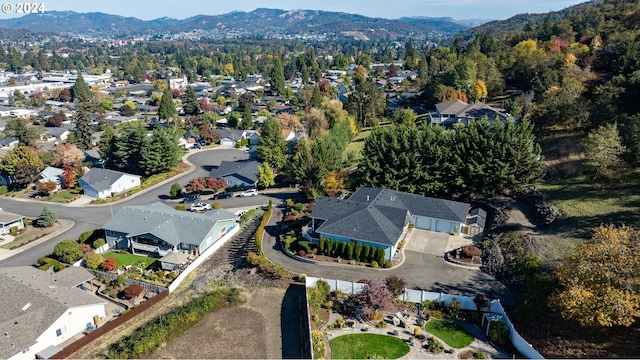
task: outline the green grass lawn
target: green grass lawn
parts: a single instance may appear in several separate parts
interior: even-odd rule
[[[143,263],[145,264],[144,268],[146,268],[157,260],[156,258],[152,258],[144,256],[135,255],[129,254],[124,254],[109,252],[103,254],[103,258],[116,258],[116,265],[118,268],[126,266],[131,264],[138,263]]]
[[[557,221],[560,230],[567,229],[574,229],[576,236],[583,238],[588,237],[592,229],[601,224],[625,224],[636,228],[640,226],[640,178],[640,174],[634,172],[629,178],[614,186],[603,188],[592,184],[587,178],[580,176],[549,181],[538,186],[539,191],[543,194],[544,198],[558,208],[562,216]]]
[[[75,199],[80,196],[76,193],[72,193],[71,191],[66,190],[64,191],[60,191],[55,193],[50,196],[49,201],[56,202],[66,203],[75,200]]]
[[[352,153],[355,155],[355,161],[359,160],[361,156],[361,152],[364,146],[365,139],[371,134],[371,130],[366,130],[358,133],[358,135],[353,139],[354,140],[347,145],[344,152],[344,158],[346,159],[347,154]]]
[[[402,340],[396,337],[376,334],[351,334],[337,337],[329,341],[333,359],[362,359],[373,358],[396,359],[406,355],[410,350],[409,346]]]
[[[450,322],[438,320],[429,320],[425,326],[425,330],[431,334],[439,338],[448,345],[455,348],[463,348],[469,345],[474,339],[474,337],[457,325]]]

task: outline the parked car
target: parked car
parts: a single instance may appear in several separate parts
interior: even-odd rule
[[[211,210],[212,208],[212,206],[210,204],[206,203],[195,203],[191,205],[190,210],[196,212],[200,211],[204,211]]]
[[[231,198],[233,195],[233,193],[231,192],[222,192],[215,194],[213,197],[214,200]]]
[[[243,191],[240,195],[240,197],[244,197],[257,196],[258,194],[258,190],[256,189],[250,189]]]
[[[193,203],[199,200],[200,196],[199,194],[185,194],[183,200],[180,202],[185,203]]]

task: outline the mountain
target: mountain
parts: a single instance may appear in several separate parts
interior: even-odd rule
[[[500,20],[490,21],[475,27],[469,26],[468,30],[464,30],[455,36],[466,42],[472,39],[477,35],[489,31],[492,35],[497,36],[507,31],[515,32],[523,29],[527,24],[536,25],[545,21],[550,15],[553,22],[563,19],[570,13],[576,11],[602,3],[605,0],[594,0],[571,6],[559,11],[544,13],[537,13],[533,14],[529,13],[519,14],[505,20]]]
[[[449,18],[410,18],[396,19],[372,18],[348,13],[311,10],[284,10],[260,8],[250,12],[236,11],[220,15],[199,15],[181,20],[166,17],[147,21],[132,17],[126,17],[101,13],[79,13],[71,11],[51,11],[40,14],[29,14],[19,18],[0,19],[0,27],[10,29],[25,29],[75,35],[99,35],[103,37],[115,37],[141,35],[149,35],[196,34],[200,37],[220,37],[249,35],[282,36],[353,37],[364,39],[396,39],[410,36],[433,40],[453,35],[470,27]]]

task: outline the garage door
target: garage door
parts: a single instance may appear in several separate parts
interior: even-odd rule
[[[234,146],[234,144],[232,140],[228,139],[224,139],[220,140],[220,145],[223,146]]]
[[[452,225],[450,221],[438,220],[436,222],[436,230],[437,232],[450,233],[452,229]]]
[[[415,227],[419,229],[431,230],[431,219],[426,217],[422,217],[418,216],[416,219]]]

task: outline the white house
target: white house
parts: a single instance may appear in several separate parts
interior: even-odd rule
[[[0,301],[3,305],[0,314],[0,343],[0,358],[15,360],[30,360],[36,358],[47,358],[58,352],[57,346],[86,329],[88,325],[98,325],[106,315],[105,310],[106,301],[99,298],[90,291],[82,290],[79,286],[94,277],[88,270],[78,267],[71,267],[56,273],[48,273],[30,266],[0,268]]]
[[[62,174],[64,173],[64,169],[49,166],[44,169],[39,175],[35,183],[37,189],[42,184],[49,182],[55,182],[60,187],[63,182]]]
[[[1,210],[0,211],[0,234],[6,234],[10,233],[10,229],[15,226],[19,229],[24,228],[24,224],[23,219],[26,217],[21,215]]]
[[[141,184],[141,178],[140,176],[117,171],[99,168],[91,168],[83,177],[78,180],[79,185],[84,191],[85,195],[96,198],[106,198],[131,189]]]

